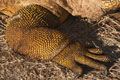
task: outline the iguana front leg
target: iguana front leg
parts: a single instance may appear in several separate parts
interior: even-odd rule
[[[84,44],[79,44],[81,43],[78,42],[68,45],[68,47],[67,47],[59,54],[55,57],[53,58],[53,62],[54,61],[60,64],[61,65],[66,67],[70,69],[76,73],[81,75],[83,72],[83,71],[82,67],[77,64],[76,63],[76,62],[81,64],[84,65],[100,70],[105,70],[107,69],[106,66],[97,62],[96,61],[99,60],[97,61],[108,62],[111,60],[109,58],[103,55],[102,50],[94,47],[89,43],[89,44],[88,46],[88,42]],[[97,60],[95,61],[93,60]]]

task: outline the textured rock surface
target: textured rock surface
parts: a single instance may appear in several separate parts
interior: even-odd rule
[[[79,16],[86,17],[93,20],[99,19],[100,17],[106,13],[106,9],[108,12],[110,8],[111,11],[111,9],[113,10],[117,8],[118,7],[120,7],[120,1],[118,0],[113,0],[111,1],[113,2],[109,2],[112,0],[2,0],[0,2],[0,10],[2,10],[6,8],[7,6],[5,5],[11,6],[6,10],[10,11],[8,13],[10,16],[12,12],[13,13],[17,11],[19,9],[25,6],[33,4],[37,4],[42,5],[46,7],[50,6],[49,8],[51,10],[56,8],[59,9],[61,9],[56,6],[51,6],[53,3],[56,3],[65,9],[73,15],[75,16]],[[50,3],[52,4],[46,6],[46,2],[47,4]],[[104,6],[103,1],[106,1]],[[4,12],[6,12],[5,10]],[[106,3],[107,2],[109,3]],[[113,6],[110,6],[111,5]]]
[[[75,16],[79,16],[86,17],[90,19],[94,19],[92,20],[97,19],[104,14],[104,13],[101,8],[101,0],[56,0],[59,5],[60,5],[73,15]]]
[[[102,16],[107,12],[109,12],[109,10],[112,11],[110,10],[114,11],[116,8],[120,7],[120,1],[116,0],[56,0],[56,2],[64,8],[73,15],[75,16],[79,16],[86,17],[90,19],[94,20],[98,19]]]

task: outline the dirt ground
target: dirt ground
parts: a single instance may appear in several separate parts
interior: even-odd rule
[[[120,11],[116,12],[116,13],[104,16],[101,20],[92,22],[91,21],[87,19],[83,19],[79,17],[74,17],[70,16],[65,23],[60,26],[59,26],[58,30],[59,30],[65,33],[70,36],[73,41],[80,41],[81,43],[85,41],[91,41],[95,46],[100,48],[104,51],[105,55],[109,56],[111,58],[111,62],[109,63],[105,63],[106,66],[108,66],[108,71],[100,71],[96,70],[86,67],[83,66],[84,70],[85,68],[85,73],[79,78],[82,80],[120,80],[120,37]],[[50,61],[42,61],[28,58],[27,56],[21,55],[12,51],[7,44],[5,38],[5,33],[4,26],[1,24],[5,21],[2,21],[2,18],[0,18],[0,61],[0,80],[75,80],[75,76],[77,75],[70,70],[57,64]],[[1,17],[4,17],[3,14]]]

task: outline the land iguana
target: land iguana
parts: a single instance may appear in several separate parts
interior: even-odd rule
[[[109,62],[110,60],[108,57],[104,56],[101,49],[93,47],[89,42],[82,44],[78,42],[71,42],[70,38],[64,33],[61,32],[53,28],[57,26],[58,26],[64,22],[67,18],[70,13],[69,13],[53,1],[53,2],[48,0],[44,0],[42,4],[39,4],[37,1],[37,4],[31,4],[27,5],[27,3],[23,3],[20,6],[12,3],[16,3],[13,1],[14,2],[9,2],[12,0],[8,0],[8,2],[4,2],[4,1],[2,2],[8,5],[14,5],[11,7],[8,6],[0,11],[4,13],[4,14],[8,14],[10,17],[8,20],[6,27],[6,34],[5,32],[7,42],[10,47],[16,52],[29,56],[29,57],[44,60],[50,60],[55,62],[61,65],[70,69],[76,73],[81,74],[82,74],[82,69],[76,62],[81,64],[86,65],[93,68],[101,70],[106,70],[106,66],[103,65],[98,62],[96,62],[96,60],[104,62]],[[22,2],[27,1],[25,0],[21,0]],[[18,4],[20,4],[19,1]],[[27,6],[22,6],[25,5]]]

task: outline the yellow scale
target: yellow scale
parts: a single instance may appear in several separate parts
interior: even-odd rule
[[[120,0],[113,0],[105,1],[106,0],[102,1],[102,6],[105,10],[109,11],[110,10],[115,10],[115,9],[120,7]]]

